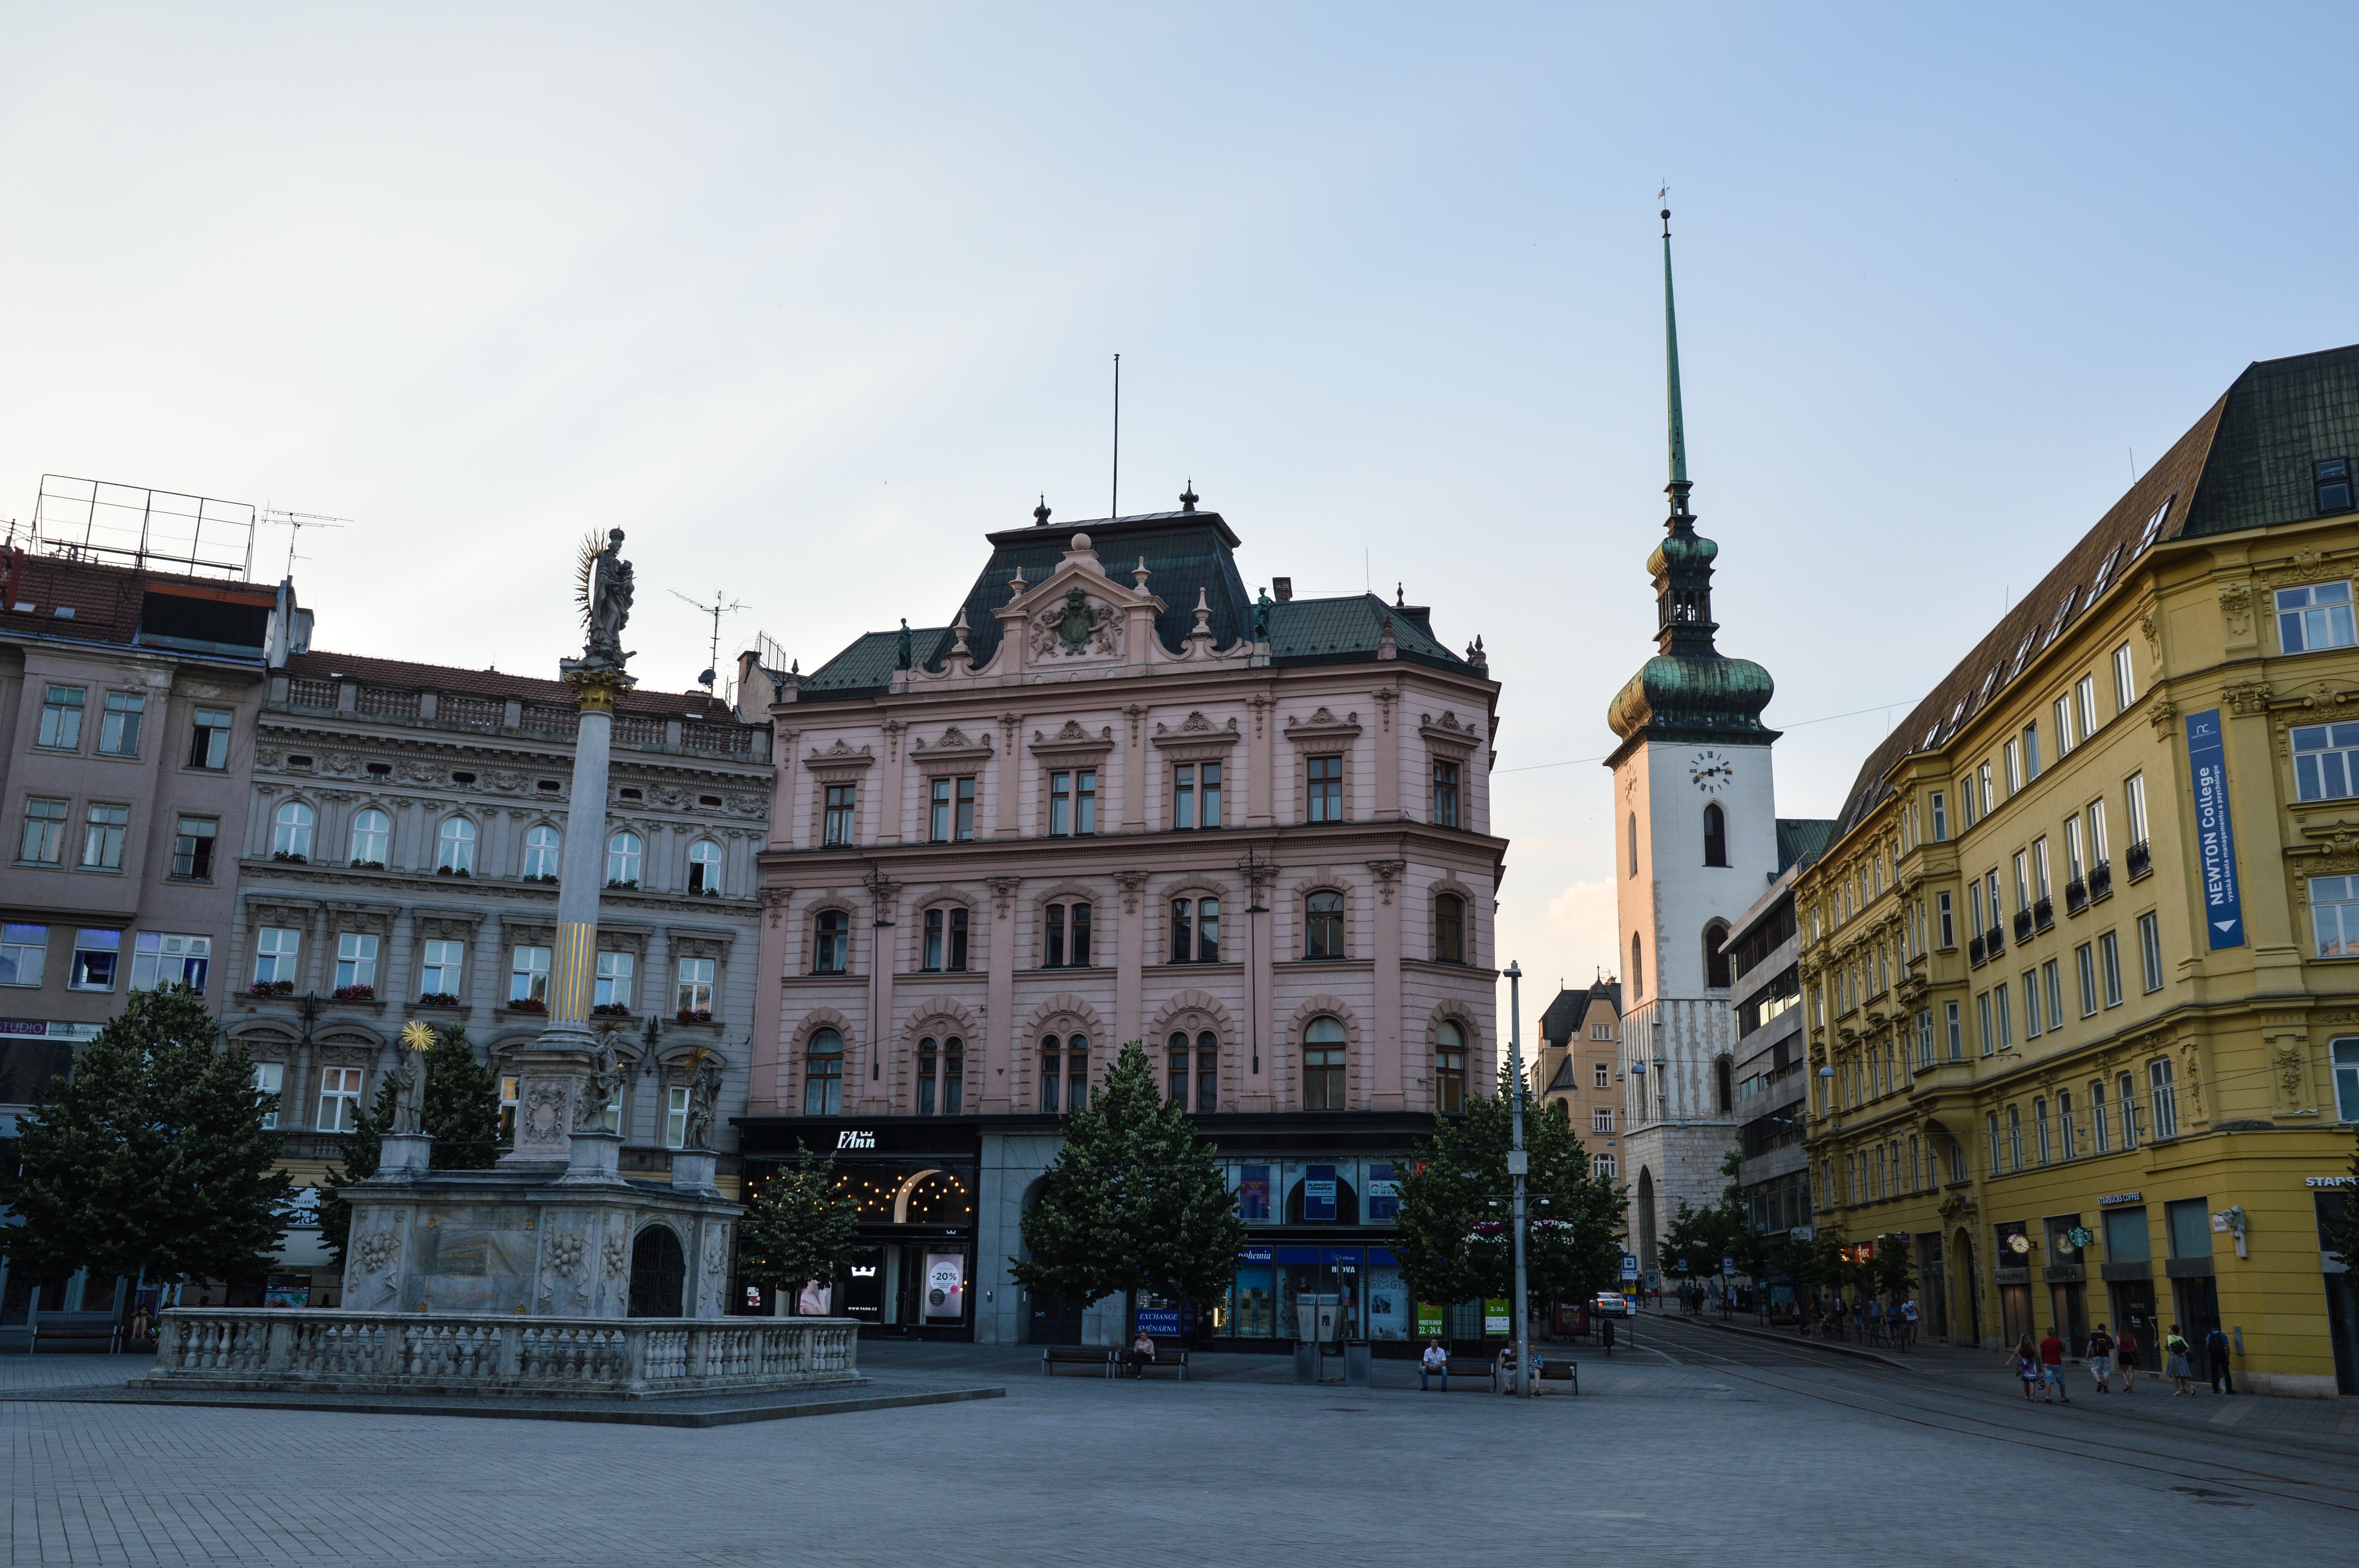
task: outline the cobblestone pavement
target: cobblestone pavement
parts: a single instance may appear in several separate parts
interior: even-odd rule
[[[950,1346],[863,1345],[863,1364],[895,1379],[1005,1383],[1007,1399],[702,1431],[386,1415],[151,1407],[60,1400],[74,1379],[117,1382],[143,1368],[130,1357],[0,1360],[0,1438],[5,1446],[11,1563],[692,1564],[1208,1564],[1333,1558],[1357,1564],[1565,1562],[1572,1541],[1660,1562],[1989,1563],[2002,1520],[2036,1520],[2040,1552],[2347,1566],[2359,1509],[2350,1462],[2240,1427],[2132,1434],[2083,1409],[2029,1409],[1875,1365],[1752,1364],[1716,1354],[1693,1325],[1642,1337],[1636,1354],[1581,1350],[1582,1395],[1521,1402],[1478,1393],[1420,1394],[1407,1366],[1380,1362],[1376,1389],[1295,1388],[1284,1358],[1212,1357],[1189,1384],[1039,1376],[1037,1353]]]

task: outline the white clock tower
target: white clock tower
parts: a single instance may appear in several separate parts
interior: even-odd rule
[[[1727,1180],[1719,1168],[1737,1136],[1732,1069],[1735,1036],[1722,943],[1730,924],[1761,896],[1780,870],[1770,750],[1777,736],[1759,720],[1775,687],[1762,666],[1716,650],[1710,589],[1717,545],[1698,534],[1689,503],[1667,210],[1663,211],[1670,505],[1665,537],[1647,561],[1658,605],[1658,654],[1619,691],[1607,715],[1619,744],[1606,763],[1614,776],[1617,903],[1625,1008],[1621,1049],[1624,1099],[1620,1173],[1631,1188],[1631,1236],[1644,1271],[1658,1270],[1658,1242],[1682,1198],[1700,1209],[1717,1201]]]

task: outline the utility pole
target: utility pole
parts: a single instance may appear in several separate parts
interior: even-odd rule
[[[1520,1049],[1520,965],[1512,961],[1505,973],[1510,983],[1511,1145],[1507,1163],[1513,1184],[1512,1206],[1514,1343],[1516,1366],[1516,1396],[1529,1398],[1533,1392],[1528,1327],[1526,1242],[1527,1157],[1523,1134],[1524,1076]]]

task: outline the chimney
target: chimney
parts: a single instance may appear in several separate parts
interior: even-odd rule
[[[1273,577],[1272,581],[1272,589],[1276,602],[1290,602],[1293,595],[1292,584],[1290,577]]]

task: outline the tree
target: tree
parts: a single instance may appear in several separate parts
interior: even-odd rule
[[[1406,1282],[1421,1303],[1446,1303],[1512,1294],[1513,1244],[1504,1224],[1510,1217],[1511,1082],[1503,1067],[1497,1096],[1470,1098],[1463,1119],[1441,1119],[1431,1137],[1421,1141],[1399,1184],[1398,1233],[1393,1245]],[[1528,1111],[1525,1118],[1527,1207],[1527,1280],[1533,1302],[1585,1301],[1617,1280],[1625,1227],[1626,1187],[1593,1173],[1591,1160],[1567,1117]]]
[[[462,1027],[433,1030],[434,1039],[424,1054],[425,1090],[420,1129],[434,1138],[429,1152],[430,1169],[484,1169],[495,1165],[500,1150],[499,1101],[496,1082],[478,1060]],[[382,1081],[372,1111],[357,1116],[342,1161],[326,1173],[320,1208],[320,1227],[322,1243],[342,1266],[352,1219],[351,1206],[342,1190],[377,1173],[382,1156],[381,1137],[393,1127],[394,1098],[392,1084]]]
[[[1912,1244],[1908,1237],[1896,1236],[1878,1237],[1875,1242],[1873,1255],[1864,1267],[1864,1288],[1879,1296],[1897,1301],[1914,1288],[1917,1280]]]
[[[279,1139],[262,1124],[270,1104],[254,1092],[253,1067],[242,1045],[220,1044],[220,1027],[199,996],[181,986],[131,992],[123,1009],[79,1054],[70,1077],[52,1081],[39,1107],[21,1119],[16,1170],[0,1173],[0,1197],[24,1223],[5,1233],[13,1267],[36,1279],[59,1278],[86,1268],[95,1277],[147,1275],[163,1280],[247,1280],[265,1271],[280,1244],[290,1183],[278,1166]]]
[[[1125,1043],[1099,1093],[1086,1108],[1063,1119],[1064,1144],[1045,1178],[1040,1201],[1023,1217],[1021,1232],[1028,1258],[1010,1260],[1013,1277],[1026,1292],[1082,1305],[1119,1292],[1125,1297],[1125,1333],[1138,1292],[1208,1303],[1224,1295],[1247,1235],[1221,1168],[1179,1102],[1164,1100],[1140,1040]]]
[[[802,1285],[814,1281],[832,1283],[857,1253],[858,1199],[836,1182],[832,1152],[815,1159],[799,1140],[795,1157],[760,1180],[741,1225],[740,1274],[746,1281],[783,1293],[790,1303]]]

